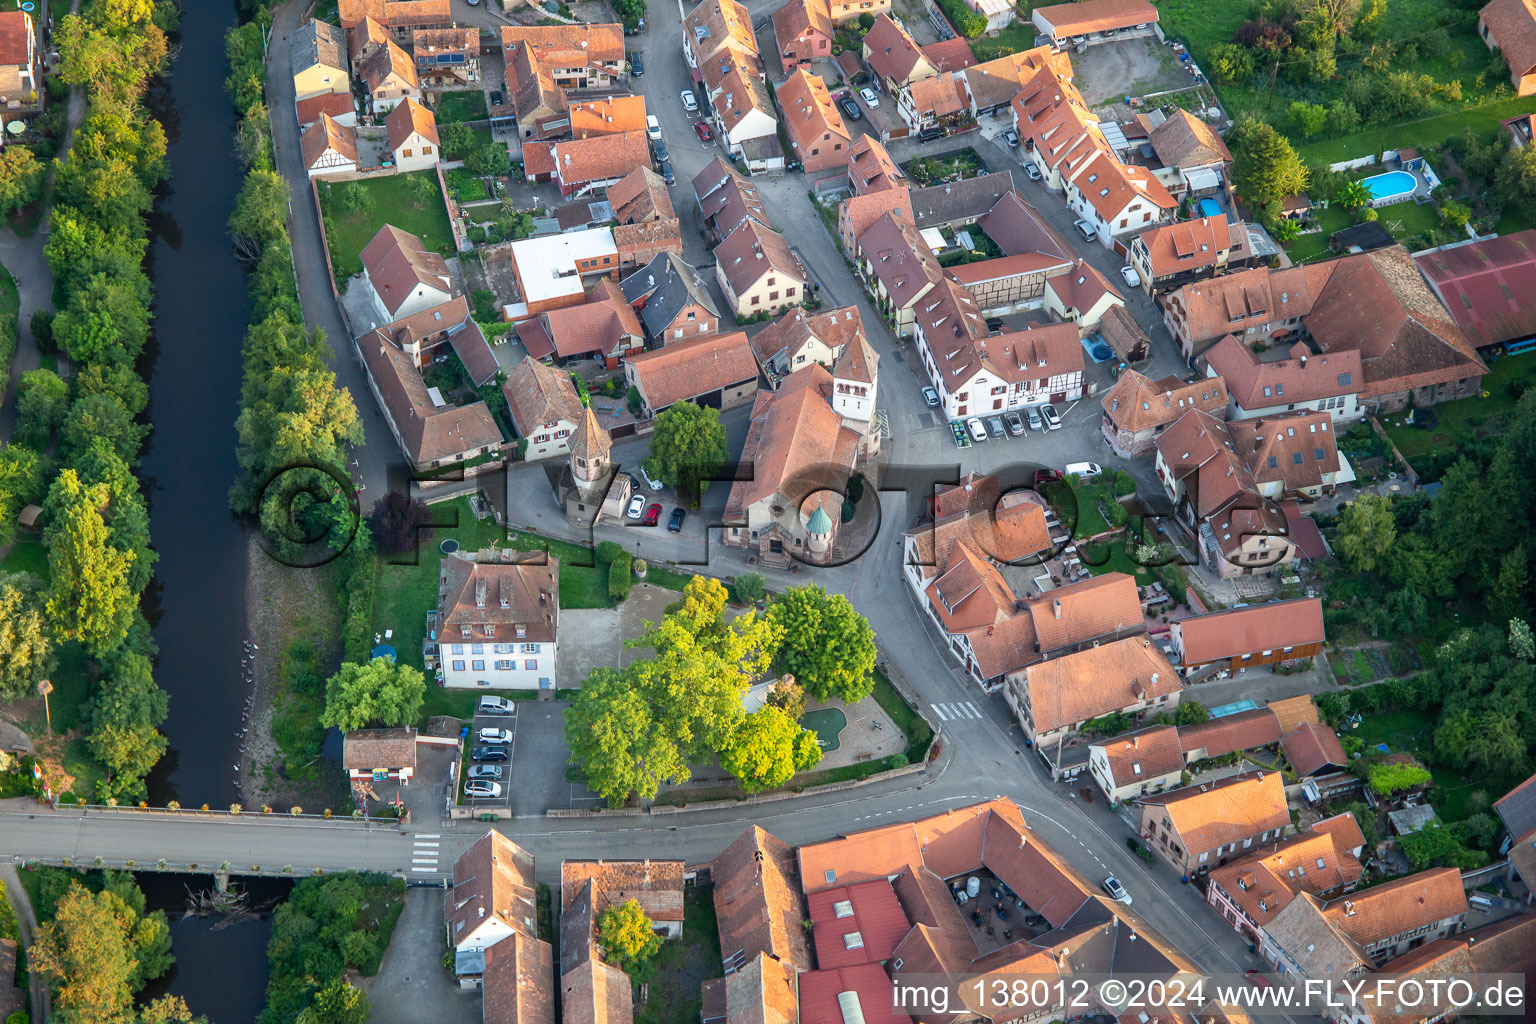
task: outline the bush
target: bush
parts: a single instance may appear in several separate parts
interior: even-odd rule
[[[957,33],[966,38],[975,38],[983,34],[987,27],[987,20],[985,16],[973,11],[960,0],[938,0],[938,5]]]
[[[621,551],[618,557],[614,558],[609,564],[608,595],[613,601],[621,601],[626,597],[632,585],[632,569],[633,557],[626,551]]]
[[[1134,479],[1126,472],[1122,470],[1115,473],[1113,481],[1113,491],[1116,498],[1128,496],[1134,494],[1137,488]]]
[[[874,16],[868,12],[860,13],[858,20],[860,28],[866,32],[873,27],[875,20]]]

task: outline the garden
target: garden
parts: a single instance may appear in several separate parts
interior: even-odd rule
[[[684,897],[683,933],[679,939],[664,941],[659,952],[649,966],[642,990],[645,998],[634,1007],[635,1024],[691,1024],[701,1018],[701,983],[719,974],[721,958],[712,889],[695,886],[686,890]]]
[[[1482,381],[1484,395],[1437,404],[1433,408],[1435,423],[1428,430],[1411,424],[1408,411],[1384,415],[1382,422],[1391,440],[1421,475],[1436,478],[1451,461],[1475,447],[1484,445],[1503,432],[1520,398],[1536,384],[1536,353],[1525,353],[1515,356],[1498,358]]]
[[[440,124],[468,122],[487,119],[489,115],[485,93],[481,90],[446,91],[439,94],[435,111],[436,121]]]
[[[419,237],[427,249],[447,257],[457,252],[447,209],[434,171],[419,171],[338,183],[322,182],[319,186],[319,195],[334,272],[338,286],[362,270],[361,253],[382,227],[389,224]]]
[[[986,172],[987,168],[973,147],[966,147],[957,151],[931,156],[915,157],[902,166],[917,187],[924,187],[976,177]]]

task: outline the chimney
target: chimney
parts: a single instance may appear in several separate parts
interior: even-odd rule
[[[1303,369],[1307,364],[1307,355],[1303,354],[1300,358],[1300,365]]]
[[[1054,617],[1059,621],[1062,617],[1062,603],[1059,598],[1054,598],[1052,604]]]

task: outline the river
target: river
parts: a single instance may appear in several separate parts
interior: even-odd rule
[[[240,666],[247,629],[245,593],[247,566],[246,528],[229,513],[226,495],[236,473],[235,428],[242,373],[241,346],[247,321],[246,285],[224,229],[244,173],[233,152],[234,115],[222,83],[227,74],[223,36],[237,18],[230,0],[183,3],[177,55],[168,74],[152,90],[148,105],[166,129],[171,178],[152,217],[151,272],[157,295],[153,338],[146,352],[153,432],[142,468],[158,565],[142,603],[160,650],[154,677],[170,697],[169,719],[163,727],[171,748],[149,780],[152,801],[225,806],[236,799],[235,774],[246,686]]]

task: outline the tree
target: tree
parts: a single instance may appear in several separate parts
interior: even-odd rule
[[[1447,200],[1439,205],[1439,211],[1442,222],[1448,228],[1459,230],[1467,224],[1471,217],[1472,211],[1470,206],[1466,203],[1454,200]]]
[[[1233,178],[1242,199],[1259,207],[1275,204],[1286,197],[1304,192],[1308,183],[1308,169],[1286,139],[1266,123],[1251,116],[1243,116],[1237,123],[1227,141],[1234,157]]]
[[[749,604],[754,603],[762,598],[766,592],[766,587],[764,579],[760,573],[748,572],[737,576],[734,581],[734,588],[739,599]]]
[[[35,450],[46,449],[54,432],[63,421],[69,407],[69,387],[52,369],[40,368],[23,373],[19,383],[16,410],[16,441]]]
[[[594,669],[565,713],[564,730],[572,764],[581,764],[587,787],[606,799],[611,807],[622,807],[632,792],[644,799],[654,798],[662,783],[682,783],[691,777],[687,761],[669,731],[662,727],[644,694],[637,689],[627,672],[604,666]]]
[[[661,949],[661,939],[636,899],[631,898],[624,903],[610,906],[599,915],[597,926],[597,938],[607,960],[637,980],[644,980],[649,973],[651,962]]]
[[[646,11],[646,5],[645,0],[615,0],[613,7],[615,15],[627,25],[632,25],[644,18]]]
[[[1181,726],[1196,725],[1209,720],[1210,714],[1206,707],[1198,701],[1184,701],[1179,704],[1176,712],[1175,719],[1176,724]]]
[[[183,999],[179,996],[165,995],[153,1001],[141,1011],[138,1024],[209,1024],[207,1018],[193,1015]]]
[[[149,333],[150,316],[143,297],[135,290],[133,279],[118,279],[105,272],[93,274],[71,292],[69,302],[53,321],[53,337],[57,347],[73,360],[86,363],[100,361],[131,365],[141,353]]]
[[[1286,218],[1276,222],[1270,233],[1280,245],[1287,245],[1298,239],[1301,233],[1300,225],[1294,219]]]
[[[321,717],[322,724],[335,727],[345,732],[372,726],[395,727],[414,723],[419,716],[424,699],[425,681],[421,671],[411,666],[398,664],[380,656],[363,665],[347,663],[327,681],[325,707]]]
[[[28,951],[29,967],[53,984],[55,1016],[65,1020],[103,1024],[134,1024],[138,1019],[133,1006],[133,994],[170,967],[169,935],[162,912],[144,915],[110,888],[96,893],[72,880],[50,919],[39,928],[35,944]]]
[[[1354,502],[1340,512],[1335,542],[1346,563],[1355,571],[1368,572],[1375,568],[1379,560],[1391,548],[1396,537],[1396,525],[1392,513],[1389,499],[1384,496],[1365,493],[1357,496]]]
[[[816,700],[837,699],[852,705],[873,691],[873,670],[877,654],[874,633],[866,619],[856,611],[844,595],[829,595],[819,584],[809,584],[789,589],[769,607],[769,618],[785,636],[777,654],[780,670],[793,674],[797,682]]]
[[[287,240],[286,224],[289,198],[287,183],[276,171],[258,167],[247,174],[228,222],[228,228],[234,239],[237,254],[243,259],[253,261],[258,258],[266,245],[276,240]]]
[[[1247,81],[1252,78],[1255,68],[1255,63],[1252,51],[1235,43],[1223,43],[1211,48],[1206,62],[1217,82],[1223,85],[1232,85]]]
[[[45,608],[57,636],[80,641],[93,656],[101,657],[125,638],[138,600],[127,581],[135,557],[132,551],[121,551],[111,545],[101,511],[108,497],[104,485],[83,486],[75,469],[65,469],[56,480],[49,496],[58,513],[45,534],[53,587]]]
[[[430,526],[432,519],[424,501],[412,498],[404,492],[392,490],[382,495],[374,504],[369,515],[370,524],[379,550],[390,555],[415,550],[420,541],[422,528]]]
[[[367,1024],[371,1010],[370,1001],[366,993],[351,984],[344,977],[332,980],[329,984],[315,992],[314,1002],[296,1017],[296,1024]],[[355,932],[350,934],[367,934]]]
[[[1398,845],[1414,870],[1423,870],[1433,866],[1447,866],[1465,870],[1473,869],[1487,863],[1489,856],[1486,852],[1469,849],[1461,840],[1456,831],[1435,820],[1422,829],[1399,838]]]
[[[1530,606],[1526,600],[1529,587],[1529,561],[1524,545],[1517,545],[1504,553],[1499,562],[1498,572],[1485,596],[1489,612],[1495,621],[1510,621]]]
[[[0,213],[9,214],[32,202],[38,197],[46,169],[26,147],[19,145],[12,145],[0,150]]]
[[[142,413],[148,404],[148,384],[129,366],[101,363],[88,365],[80,370],[73,379],[77,398],[103,394],[115,396],[133,417]]]
[[[450,160],[462,160],[471,152],[475,141],[474,133],[466,124],[455,122],[438,124],[440,147],[444,156]]]
[[[0,548],[9,544],[17,529],[16,517],[24,506],[40,495],[43,483],[39,457],[35,451],[19,442],[0,448]]]
[[[700,496],[710,480],[715,478],[729,457],[727,437],[717,409],[701,407],[691,402],[680,402],[669,407],[656,417],[649,455],[644,462],[645,471],[663,483],[691,496]]]
[[[1336,192],[1334,198],[1337,203],[1347,210],[1355,210],[1369,205],[1373,201],[1374,196],[1370,189],[1357,180],[1350,180],[1343,184]]]
[[[823,756],[815,733],[803,728],[783,711],[770,705],[747,715],[720,754],[721,766],[737,778],[744,792],[753,794],[785,784],[798,772],[813,768]]]
[[[142,443],[149,430],[149,426],[136,422],[134,416],[114,393],[98,393],[81,397],[74,402],[64,420],[60,438],[60,446],[67,455],[72,456],[88,448],[93,442],[104,441],[125,463],[136,464]]]
[[[29,573],[0,574],[0,697],[13,698],[35,695],[37,682],[48,675],[54,663],[53,644],[43,617],[42,582]]]
[[[465,165],[473,174],[484,176],[504,176],[510,172],[510,155],[504,143],[492,142],[478,149],[471,151],[465,159]]]
[[[1304,137],[1310,138],[1319,134],[1323,131],[1327,118],[1327,110],[1323,106],[1303,101],[1293,101],[1289,108],[1290,117]]]
[[[158,730],[168,713],[168,696],[155,685],[148,657],[130,653],[117,658],[114,666],[103,678],[87,712],[87,744],[93,756],[110,770],[113,795],[134,797],[142,794],[142,781],[164,753],[168,741]]]
[[[797,722],[804,716],[807,700],[807,696],[803,688],[797,683],[781,679],[771,686],[766,697],[766,705],[780,710],[792,721]]]
[[[1327,108],[1327,129],[1336,134],[1348,134],[1358,130],[1361,122],[1360,114],[1354,105],[1345,100],[1341,99],[1330,103]]]

